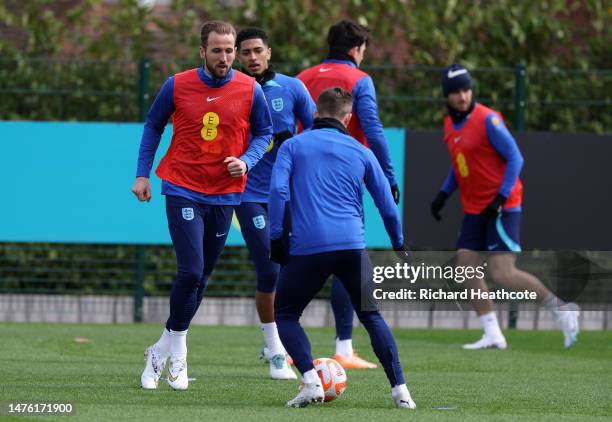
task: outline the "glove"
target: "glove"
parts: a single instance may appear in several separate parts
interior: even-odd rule
[[[273,138],[279,147],[285,140],[286,140],[294,136],[289,130],[285,130],[278,133],[273,133]]]
[[[481,217],[482,216],[495,219],[500,214],[507,199],[506,197],[498,193],[496,196],[487,206],[481,213]]]
[[[391,192],[395,203],[398,204],[399,204],[400,200],[400,192],[399,188],[397,184],[393,184],[395,185],[391,186]]]
[[[393,249],[400,260],[407,263],[408,265],[412,266],[414,261],[411,250],[410,249],[405,243],[401,246],[396,248],[394,247]]]
[[[271,241],[270,256],[270,260],[277,263],[282,265],[286,263],[288,259],[288,249],[286,241],[282,238],[277,239],[272,239]]]
[[[442,218],[440,212],[444,206],[446,201],[448,197],[447,193],[443,191],[440,191],[432,202],[430,206],[432,216],[433,216],[436,221],[440,221]]]

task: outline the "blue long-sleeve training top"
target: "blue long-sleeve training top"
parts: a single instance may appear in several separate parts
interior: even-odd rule
[[[153,163],[155,154],[159,146],[160,140],[168,120],[175,110],[174,97],[174,77],[170,77],[163,85],[148,113],[141,141],[137,167],[137,177],[149,177]],[[248,148],[239,158],[246,163],[248,170],[252,169],[262,157],[268,147],[273,131],[271,118],[263,91],[259,84],[255,83],[250,120],[250,131],[251,135]],[[210,195],[194,191],[171,183],[164,180],[162,184],[162,194],[184,197],[193,201],[213,205],[236,205],[240,203],[241,193],[221,194]],[[198,72],[201,82],[212,88],[220,88],[233,79],[234,71],[232,68],[224,79],[216,79],[206,73],[203,67],[199,67]]]
[[[353,138],[334,129],[323,128],[306,131],[288,140],[280,147],[272,174],[269,203],[270,234],[271,240],[282,237],[285,202],[290,198],[291,225],[290,253],[294,255],[305,255],[338,250],[365,248],[362,194],[364,183],[373,198],[382,218],[393,247],[401,247],[404,242],[400,215],[389,188],[387,180],[376,158],[372,152]]]
[[[377,159],[383,171],[389,182],[391,187],[397,184],[387,142],[382,124],[379,117],[376,92],[372,78],[369,76],[365,76],[356,83],[351,93],[353,97],[353,109],[359,119],[360,125],[363,130],[369,146]],[[323,61],[325,63],[331,62],[345,64],[357,68],[356,64],[349,60],[328,59]]]
[[[515,140],[501,119],[497,119],[497,124],[493,123],[492,119],[499,116],[491,112],[485,119],[485,125],[488,138],[491,145],[506,162],[506,166],[503,180],[498,192],[507,198],[510,194],[518,178],[524,162],[524,160]],[[457,186],[456,177],[452,165],[440,190],[450,195],[456,190]],[[454,126],[458,129],[464,125],[467,119],[467,115],[466,118]],[[515,208],[505,211],[519,210],[519,208]]]
[[[288,131],[294,134],[296,130],[296,119],[300,121],[303,128],[309,130],[312,126],[316,107],[306,88],[299,79],[276,73],[274,78],[266,82],[262,86],[273,122],[274,133]],[[271,174],[280,144],[277,140],[273,139],[273,142],[257,165],[249,171],[246,188],[242,196],[242,202],[250,202],[267,203],[268,199]]]

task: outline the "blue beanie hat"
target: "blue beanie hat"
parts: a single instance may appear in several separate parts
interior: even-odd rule
[[[474,86],[470,75],[467,69],[458,63],[455,63],[444,69],[442,77],[442,88],[444,97],[446,97],[452,93],[462,89],[470,89]]]

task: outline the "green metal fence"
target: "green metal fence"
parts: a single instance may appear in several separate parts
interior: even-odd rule
[[[176,274],[176,258],[171,245],[120,245],[25,243],[0,243],[0,294],[86,295],[97,296],[132,296],[134,301],[134,321],[142,321],[143,300],[145,296],[168,296]],[[222,297],[253,297],[256,285],[256,277],[254,269],[250,262],[247,249],[243,247],[226,247],[215,268],[207,289],[207,296]],[[329,297],[329,285],[321,292],[320,297]]]
[[[154,62],[143,57],[139,62],[31,59],[23,60],[0,60],[0,94],[3,98],[0,108],[0,120],[142,121],[158,89],[167,77],[183,69],[199,66],[199,62]],[[519,64],[513,67],[495,68],[478,68],[471,70],[476,83],[475,92],[480,101],[502,112],[513,130],[534,130],[608,133],[612,131],[612,69],[577,70],[567,69],[538,69]],[[440,127],[444,109],[444,101],[440,94],[439,81],[442,67],[422,66],[366,66],[362,68],[371,74],[377,88],[381,117],[385,125],[416,129]],[[284,73],[294,76],[303,68],[298,64],[278,63],[275,68]]]

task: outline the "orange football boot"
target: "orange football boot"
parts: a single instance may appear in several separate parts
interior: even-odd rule
[[[334,359],[345,369],[373,369],[378,367],[375,363],[369,362],[359,357],[356,352],[353,352],[352,358],[348,359],[338,354],[336,354]]]

